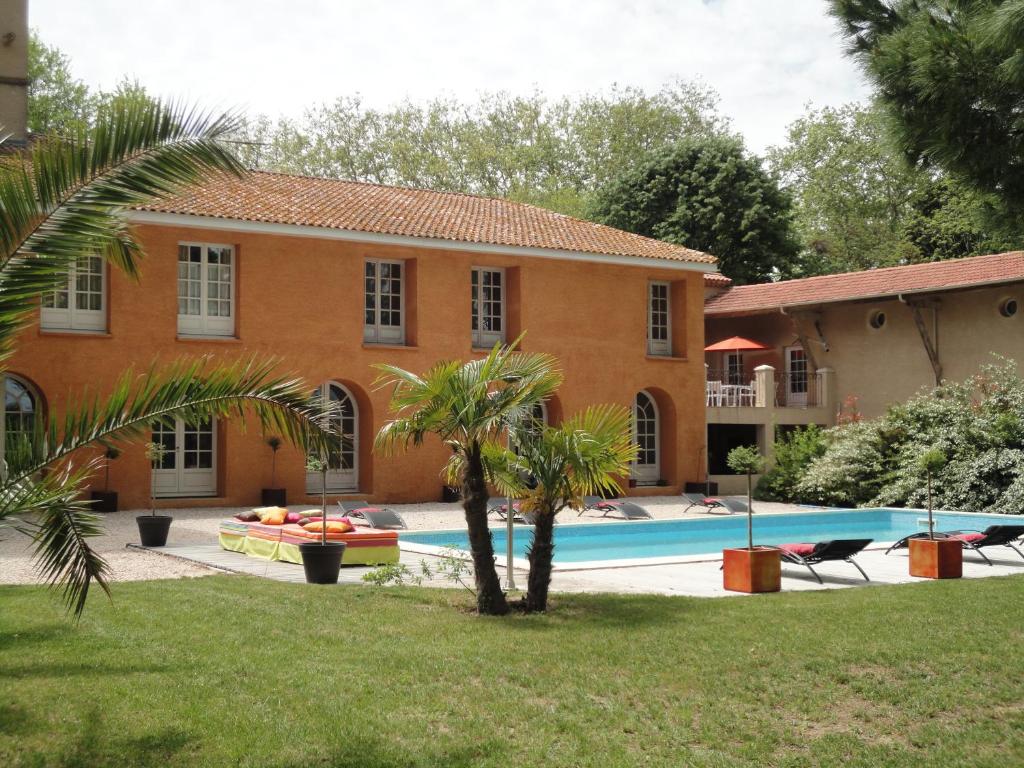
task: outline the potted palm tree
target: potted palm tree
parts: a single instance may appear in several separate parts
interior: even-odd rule
[[[421,376],[392,365],[376,365],[381,374],[375,386],[392,388],[390,408],[396,417],[382,426],[375,439],[375,450],[387,453],[422,444],[428,434],[437,434],[453,453],[445,468],[446,482],[459,483],[473,561],[478,613],[490,615],[505,615],[510,610],[495,567],[493,542],[487,519],[488,492],[484,456],[485,451],[502,450],[501,439],[508,424],[518,418],[536,403],[549,397],[560,385],[562,377],[551,355],[516,351],[521,336],[509,345],[495,345],[486,358],[465,362],[441,361]]]
[[[526,594],[520,607],[526,612],[542,612],[546,610],[554,555],[554,524],[556,515],[567,507],[581,509],[585,495],[617,495],[620,490],[616,479],[627,473],[637,451],[631,432],[631,413],[622,406],[593,406],[567,420],[557,427],[518,421],[514,434],[515,454],[507,450],[505,462],[499,462],[493,474],[500,489],[521,498],[520,511],[534,520],[533,532],[527,555],[530,567]],[[502,463],[513,471],[501,472]]]
[[[170,515],[157,515],[155,511],[155,491],[151,482],[150,493],[150,514],[137,516],[136,519],[139,530],[141,544],[145,547],[161,547],[165,545],[167,540],[170,526],[173,519]],[[167,451],[161,444],[154,442],[147,442],[145,446],[145,454],[154,469],[160,468]]]
[[[909,540],[909,572],[911,576],[936,579],[947,578],[960,578],[962,574],[962,542],[956,539],[946,538],[936,539],[934,529],[932,483],[933,475],[941,470],[946,464],[946,456],[940,449],[933,448],[924,452],[918,459],[918,465],[925,472],[927,480],[928,531],[927,538],[914,538]]]
[[[337,584],[341,562],[346,546],[344,542],[328,542],[326,495],[326,483],[329,466],[326,455],[323,453],[319,456],[311,455],[307,457],[306,467],[308,471],[319,473],[321,480],[321,540],[317,542],[307,542],[299,544],[306,581],[313,584]]]
[[[92,509],[98,512],[116,512],[118,507],[118,492],[109,490],[110,482],[110,468],[111,462],[117,459],[121,454],[121,450],[112,445],[107,445],[103,453],[104,465],[104,485],[102,491],[91,491]]]
[[[287,506],[287,502],[286,489],[276,487],[276,455],[282,444],[282,440],[276,436],[272,436],[266,439],[267,446],[272,450],[272,466],[271,487],[261,489],[261,502],[263,506],[274,506],[283,507]]]
[[[727,457],[727,464],[733,471],[747,476],[747,547],[730,548],[723,550],[723,585],[726,590],[748,593],[777,592],[781,587],[781,555],[779,549],[772,547],[754,547],[753,535],[752,475],[762,472],[765,461],[755,446],[741,446],[731,450]]]

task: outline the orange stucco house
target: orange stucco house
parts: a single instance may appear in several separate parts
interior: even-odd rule
[[[553,353],[564,367],[565,384],[543,410],[551,423],[592,403],[608,402],[634,406],[641,456],[633,470],[637,494],[662,493],[701,476],[704,433],[703,275],[715,270],[712,256],[521,204],[467,195],[259,172],[240,178],[220,178],[131,216],[147,255],[137,283],[94,259],[80,262],[64,290],[43,299],[36,325],[25,332],[8,367],[5,429],[13,429],[87,389],[104,392],[124,369],[199,354],[229,361],[257,354],[278,358],[281,370],[297,374],[341,406],[340,429],[351,441],[328,476],[330,497],[359,496],[382,502],[433,501],[441,496],[445,449],[437,442],[394,458],[372,453],[373,435],[387,418],[387,392],[373,390],[373,363],[388,362],[420,372],[441,359],[466,359],[526,331],[523,349]],[[211,424],[178,423],[153,436],[169,450],[160,468],[151,467],[140,446],[130,446],[111,468],[111,488],[120,492],[122,509],[146,506],[152,487],[159,506],[255,504],[271,481],[271,453],[257,425],[228,420]],[[287,445],[277,457],[277,485],[286,488],[290,503],[313,502],[320,479],[308,478],[301,453]]]

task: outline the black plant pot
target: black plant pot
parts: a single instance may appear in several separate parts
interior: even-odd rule
[[[141,515],[136,517],[142,546],[147,547],[160,547],[165,545],[167,540],[170,526],[173,518],[167,515]]]
[[[118,493],[111,491],[91,491],[92,506],[92,510],[98,512],[116,512],[118,508]]]
[[[264,488],[261,492],[261,502],[262,506],[274,506],[283,507],[287,506],[286,497],[286,489],[282,488]]]
[[[457,502],[461,500],[461,492],[459,488],[448,486],[443,486],[441,497],[441,501],[448,503]]]
[[[338,580],[341,562],[346,545],[342,542],[330,542],[326,544],[309,542],[300,544],[299,548],[302,556],[305,575],[307,583],[316,584],[336,584]]]

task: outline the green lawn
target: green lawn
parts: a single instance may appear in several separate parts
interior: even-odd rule
[[[523,766],[936,765],[1024,765],[1024,577],[723,599],[556,595],[550,616],[485,619],[470,615],[468,593],[427,589],[319,588],[228,576],[192,580],[118,584],[113,604],[96,596],[78,627],[68,622],[52,595],[36,587],[0,587],[0,766],[22,766]]]

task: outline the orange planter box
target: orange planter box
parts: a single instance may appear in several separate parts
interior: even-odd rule
[[[725,590],[749,593],[778,592],[781,587],[781,558],[779,549],[768,547],[754,547],[753,549],[743,548],[723,549],[723,582]]]
[[[935,579],[958,578],[962,577],[962,545],[960,541],[953,539],[927,539],[921,538],[909,540],[910,563],[909,570],[910,576]]]

